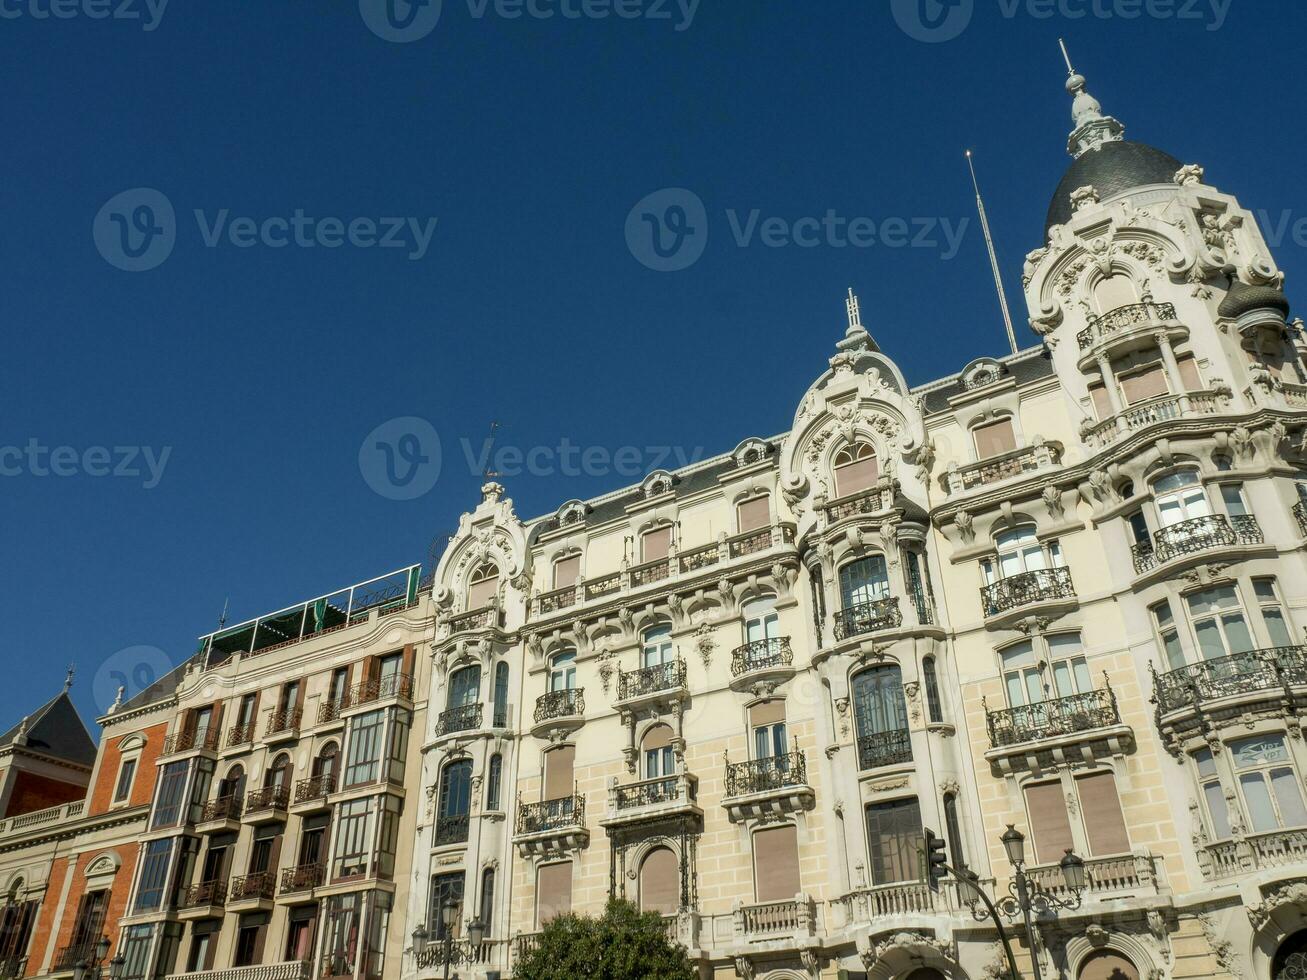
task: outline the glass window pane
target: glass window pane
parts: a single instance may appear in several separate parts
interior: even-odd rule
[[[1066,697],[1076,693],[1071,673],[1071,666],[1069,662],[1063,661],[1054,664],[1053,669],[1056,693],[1058,697]]]
[[[1193,757],[1197,766],[1200,777],[1216,776],[1216,768],[1213,754],[1210,749],[1202,749],[1194,753]]]
[[[1020,706],[1026,703],[1024,686],[1019,671],[1014,671],[1005,675],[1009,705],[1013,707]]]
[[[1026,668],[1025,675],[1029,703],[1038,703],[1044,700],[1044,694],[1041,675],[1037,668]]]
[[[1195,629],[1201,654],[1204,659],[1216,659],[1226,656],[1223,637],[1217,624],[1214,620],[1207,620],[1195,625]]]
[[[1250,632],[1242,614],[1228,614],[1222,617],[1229,646],[1232,653],[1240,653],[1256,649]]]
[[[1163,634],[1163,642],[1168,663],[1171,669],[1178,669],[1185,666],[1184,656],[1177,630],[1169,630]]]
[[[1270,771],[1272,787],[1283,825],[1287,827],[1301,827],[1307,825],[1307,809],[1304,805],[1302,794],[1293,770],[1289,768],[1281,768]]]
[[[1208,782],[1203,785],[1203,791],[1212,825],[1212,830],[1215,838],[1219,840],[1229,838],[1231,834],[1227,805],[1222,789],[1219,782]]]
[[[1242,488],[1240,484],[1222,484],[1221,489],[1222,497],[1225,504],[1227,513],[1232,516],[1243,516],[1248,513],[1243,499]]]
[[[1287,762],[1288,758],[1283,736],[1260,736],[1229,743],[1235,769],[1244,769],[1268,763]]]
[[[1153,607],[1153,612],[1159,627],[1164,628],[1173,624],[1173,616],[1168,602],[1163,602]]]
[[[1262,578],[1253,580],[1254,591],[1259,601],[1278,601],[1273,579]]]
[[[1263,617],[1265,625],[1271,640],[1272,646],[1276,647],[1291,646],[1293,642],[1290,632],[1281,611],[1277,609],[1263,609]]]
[[[1084,658],[1077,658],[1072,661],[1077,693],[1084,693],[1092,690],[1092,683],[1087,662]]]
[[[1278,825],[1263,772],[1243,773],[1239,778],[1252,827],[1253,832],[1264,832],[1276,829]]]

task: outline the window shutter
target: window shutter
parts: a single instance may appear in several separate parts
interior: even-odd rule
[[[877,458],[873,455],[837,468],[835,474],[837,496],[844,497],[875,486],[879,475]]]
[[[567,913],[571,910],[572,886],[572,862],[540,866],[537,877],[537,928],[541,927],[556,915]]]
[[[749,722],[751,728],[785,722],[785,702],[782,698],[764,702],[753,705],[749,709]]]
[[[1186,391],[1199,391],[1203,389],[1203,383],[1195,359],[1192,355],[1186,355],[1178,358],[1178,367],[1183,386]]]
[[[766,496],[761,496],[741,503],[738,508],[738,515],[739,531],[742,533],[769,526],[770,522],[770,498]]]
[[[645,563],[667,558],[670,552],[672,529],[669,525],[648,532],[642,536],[642,558]]]
[[[1074,844],[1061,782],[1060,781],[1030,786],[1025,791],[1035,849],[1035,864],[1055,864],[1061,860],[1067,849],[1074,849]]]
[[[661,847],[650,852],[641,864],[639,878],[640,909],[645,912],[652,911],[665,915],[675,913],[679,906],[679,870],[676,856],[669,848]]]
[[[545,753],[545,772],[544,801],[555,800],[571,796],[574,788],[574,770],[575,746],[565,745],[551,750]]]
[[[574,555],[557,561],[554,566],[554,588],[560,589],[575,585],[579,577],[580,563],[580,555]]]
[[[1076,782],[1091,856],[1102,856],[1129,853],[1131,849],[1129,837],[1119,801],[1113,774],[1108,771],[1078,778]]]
[[[1132,405],[1148,399],[1168,394],[1169,390],[1161,364],[1155,364],[1145,370],[1129,377],[1121,379],[1121,384],[1127,403]]]
[[[650,729],[644,736],[641,742],[641,749],[647,751],[664,748],[672,744],[672,731],[670,727],[660,724]]]
[[[755,867],[755,883],[758,903],[793,899],[801,890],[797,836],[797,829],[793,824],[760,831],[753,835]]]
[[[976,427],[973,431],[978,458],[985,459],[1016,450],[1016,440],[1012,420],[1006,418],[996,422]]]
[[[498,590],[498,578],[494,577],[474,583],[469,587],[467,597],[467,609],[479,609],[488,606],[496,595]]]
[[[1101,421],[1110,418],[1113,414],[1111,403],[1106,387],[1100,385],[1092,385],[1089,389],[1097,419]]]

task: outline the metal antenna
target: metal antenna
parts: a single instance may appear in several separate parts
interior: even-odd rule
[[[1069,75],[1076,75],[1064,39],[1060,38],[1058,42],[1068,70]]]
[[[225,625],[227,619],[229,603],[229,596],[224,598],[224,604],[218,623],[218,629],[221,630]]]
[[[980,220],[1006,331],[1012,354],[1016,354],[1018,349],[1008,302],[1002,280],[996,252],[974,166],[971,150],[966,150],[966,156],[973,185],[976,195],[976,201]]]
[[[501,423],[497,420],[491,420],[490,427],[489,452],[487,454],[487,465],[483,473],[483,479],[487,481],[502,475],[491,467],[491,463],[497,437],[497,430],[501,427]]]

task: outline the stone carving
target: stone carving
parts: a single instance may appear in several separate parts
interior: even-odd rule
[[[974,518],[967,510],[959,510],[955,517],[955,522],[964,541],[969,542],[973,540],[975,536],[974,527]]]
[[[1202,166],[1194,164],[1189,164],[1182,167],[1174,176],[1175,183],[1179,185],[1188,187],[1197,185],[1203,182],[1205,171]]]
[[[1070,199],[1074,213],[1091,206],[1098,204],[1100,199],[1098,191],[1092,186],[1083,186],[1071,192]]]
[[[1307,914],[1307,879],[1299,878],[1283,884],[1266,895],[1260,903],[1248,906],[1246,910],[1254,929],[1261,929],[1276,910],[1285,906],[1294,906],[1300,915]]]
[[[694,636],[694,644],[703,662],[705,670],[710,668],[713,654],[716,644],[712,627],[707,623],[701,623],[695,631]]]
[[[1049,485],[1044,487],[1041,493],[1043,501],[1051,514],[1060,517],[1063,512],[1062,496],[1063,492],[1062,489],[1053,485]]]

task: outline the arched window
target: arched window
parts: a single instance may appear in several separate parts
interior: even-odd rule
[[[447,708],[452,709],[476,703],[479,698],[480,668],[474,665],[470,665],[457,670],[450,677],[447,699]]]
[[[676,856],[669,848],[659,847],[650,851],[641,863],[639,874],[639,886],[640,908],[643,912],[657,912],[663,915],[669,915],[677,912],[679,905],[679,869]]]
[[[494,675],[493,703],[494,715],[493,725],[497,728],[507,727],[508,711],[509,664],[504,660],[496,664]]]
[[[493,562],[486,562],[475,569],[469,579],[467,594],[467,609],[479,609],[490,605],[497,595],[498,589],[499,570]]]
[[[217,798],[221,800],[226,798],[239,799],[243,797],[246,784],[246,775],[243,767],[238,764],[230,768],[218,786]]]
[[[874,487],[879,476],[877,459],[873,448],[868,443],[855,443],[840,450],[835,456],[833,462],[836,497],[844,497]]]
[[[661,625],[645,630],[642,637],[641,666],[646,667],[658,666],[674,660],[670,625]]]
[[[1012,417],[1007,416],[972,427],[971,431],[978,459],[982,460],[1012,452],[1017,448],[1016,434]]]
[[[486,867],[482,875],[480,910],[480,918],[484,928],[484,933],[486,937],[492,936],[494,931],[494,911],[495,869]]]
[[[858,738],[859,765],[862,769],[908,762],[912,759],[905,701],[900,668],[893,664],[883,664],[859,673],[853,680],[854,715]]]
[[[1162,528],[1211,515],[1211,507],[1196,469],[1184,469],[1153,481],[1152,486],[1159,523]]]
[[[291,760],[289,754],[283,753],[275,758],[265,778],[265,787],[279,789],[287,789],[289,785],[291,769]]]
[[[933,724],[938,724],[943,722],[942,704],[935,658],[931,656],[923,657],[922,666],[923,684],[925,695],[928,721]]]
[[[574,690],[576,686],[576,654],[574,650],[567,650],[554,655],[550,660],[549,687],[550,692],[556,691]]]
[[[1113,950],[1099,950],[1090,954],[1081,965],[1078,972],[1078,980],[1139,980],[1138,970],[1128,958]],[[1274,976],[1293,976],[1294,974],[1285,973]]]
[[[485,808],[491,811],[497,811],[501,809],[502,756],[497,752],[489,758]]]
[[[330,792],[334,791],[339,762],[339,749],[336,743],[332,742],[325,745],[314,761],[312,775],[321,782],[321,792]]]
[[[671,728],[660,724],[651,728],[646,732],[641,741],[644,775],[645,779],[675,776],[675,762],[672,744],[673,736]]]
[[[956,868],[962,868],[966,866],[965,852],[963,846],[957,800],[957,795],[953,793],[945,793],[942,800],[945,826],[951,863]]]
[[[987,584],[1015,576],[1061,566],[1063,562],[1059,543],[1055,540],[1041,542],[1037,536],[1036,525],[1027,524],[995,536],[996,559],[983,559],[982,570]]]
[[[468,837],[471,791],[472,761],[468,759],[460,759],[447,764],[441,772],[439,787],[439,797],[438,814],[435,829],[435,845],[441,845],[466,841]]]
[[[843,565],[839,571],[839,578],[843,608],[847,609],[883,598],[888,597],[890,590],[886,562],[882,555],[872,555]]]
[[[1128,275],[1118,274],[1103,279],[1094,288],[1095,304],[1100,315],[1104,315],[1123,307],[1139,303],[1139,295],[1134,283]]]

